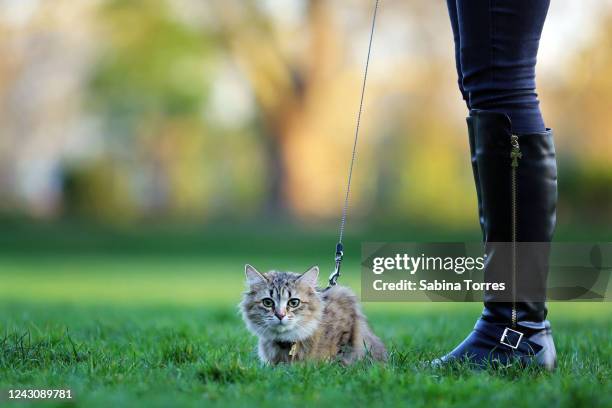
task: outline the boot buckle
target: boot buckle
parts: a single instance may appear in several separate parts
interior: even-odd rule
[[[500,339],[500,343],[509,347],[513,349],[517,349],[524,335],[524,334],[516,330],[506,327]]]

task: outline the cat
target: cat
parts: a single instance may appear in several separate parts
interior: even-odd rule
[[[239,307],[248,330],[259,338],[258,354],[261,361],[268,364],[289,363],[308,360],[338,361],[343,364],[350,364],[366,356],[370,356],[374,360],[385,361],[387,356],[385,347],[381,341],[370,329],[362,312],[355,294],[347,287],[334,286],[326,290],[321,290],[316,287],[319,269],[316,265],[301,275],[296,273],[272,271],[263,274],[247,263],[245,270],[247,290]]]

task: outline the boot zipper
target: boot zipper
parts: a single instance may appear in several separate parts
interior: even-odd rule
[[[518,161],[522,156],[517,135],[511,135],[511,152],[510,156],[511,160],[511,185],[512,215],[512,278],[512,291],[513,291],[511,323],[513,328],[516,328],[517,324],[516,297],[516,270],[517,266],[516,253],[517,229],[517,169],[519,164]]]

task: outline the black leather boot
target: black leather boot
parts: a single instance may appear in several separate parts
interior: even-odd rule
[[[468,137],[470,153],[471,164],[473,172],[474,179],[477,197],[478,213],[479,221],[482,233],[482,240],[485,241],[484,221],[482,204],[481,191],[477,162],[475,138],[474,125],[472,116],[466,118],[468,133]]]
[[[526,364],[535,363],[551,370],[556,366],[556,353],[549,323],[546,319],[545,286],[548,269],[548,244],[552,239],[556,218],[557,184],[556,160],[551,130],[534,134],[512,135],[510,120],[505,114],[485,111],[473,111],[468,121],[471,155],[479,207],[479,216],[485,244],[485,280],[492,283],[500,277],[512,287],[512,295],[502,296],[491,292],[486,292],[483,312],[470,335],[450,353],[434,362],[437,366],[455,360],[468,360],[478,366],[493,364],[506,365],[517,361]],[[523,290],[520,281],[529,281],[529,290]]]

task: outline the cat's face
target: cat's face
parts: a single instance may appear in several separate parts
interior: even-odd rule
[[[250,265],[246,265],[245,269],[247,288],[240,306],[244,320],[249,330],[258,336],[273,340],[286,341],[296,341],[310,336],[318,325],[322,311],[322,303],[315,289],[318,275],[318,267],[314,267],[301,275],[289,272],[279,272],[273,271],[262,274]]]

